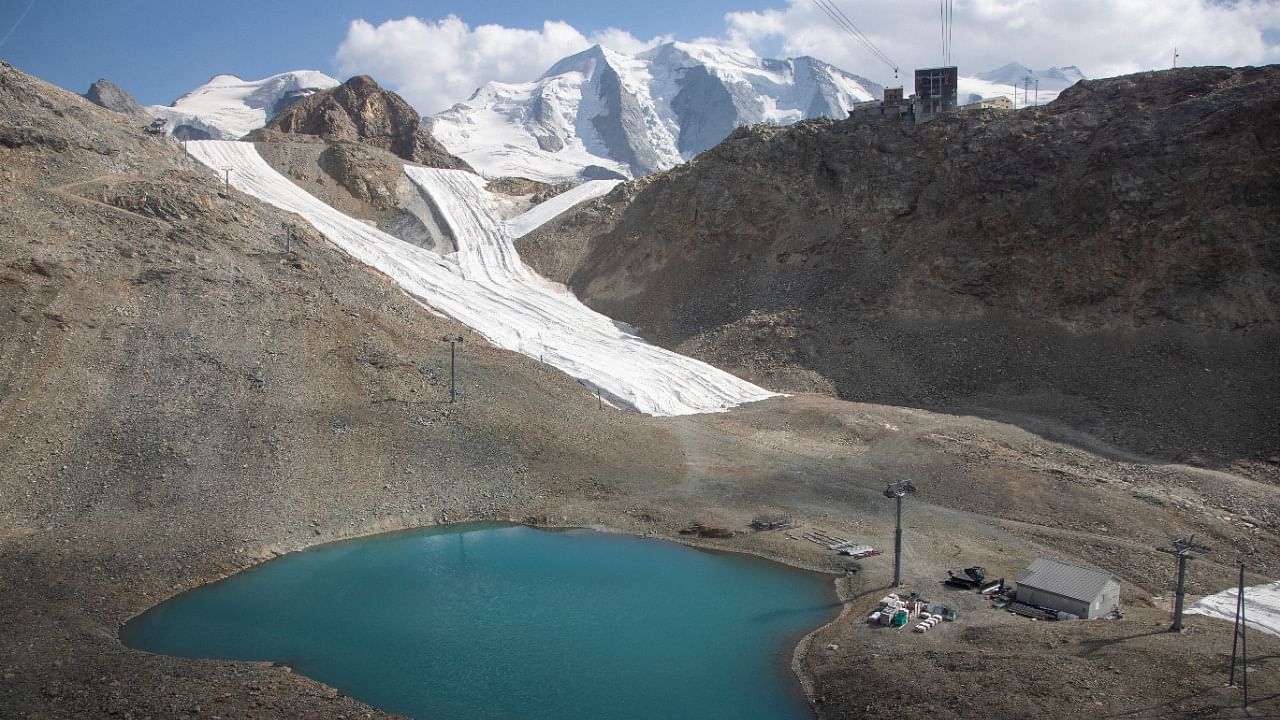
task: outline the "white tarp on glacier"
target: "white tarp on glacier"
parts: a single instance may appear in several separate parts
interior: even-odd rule
[[[623,181],[617,180],[599,180],[586,182],[539,204],[519,216],[506,221],[507,229],[512,239],[520,238],[575,206],[583,202],[605,195]]]
[[[230,182],[240,190],[277,207],[299,214],[345,252],[391,277],[409,295],[434,310],[466,324],[495,345],[538,358],[576,378],[614,404],[654,415],[678,415],[722,411],[739,404],[766,399],[776,395],[704,363],[654,346],[523,268],[506,228],[489,213],[482,178],[460,171],[405,168],[410,178],[429,194],[455,236],[458,252],[445,256],[411,245],[333,209],[301,189],[268,165],[250,143],[223,141],[187,142],[188,151],[201,162],[218,171],[231,167]]]
[[[1280,581],[1257,586],[1245,586],[1245,618],[1248,627],[1280,637]],[[1235,619],[1238,596],[1238,588],[1233,588],[1205,597],[1186,610],[1186,614],[1200,614],[1232,621]]]

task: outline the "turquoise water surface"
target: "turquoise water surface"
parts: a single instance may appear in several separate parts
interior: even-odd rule
[[[835,616],[836,609],[827,577],[744,556],[710,553],[663,541],[580,530],[543,531],[520,526],[466,525],[388,534],[327,545],[279,558],[211,585],[181,595],[128,622],[121,637],[130,647],[168,655],[280,662],[378,708],[422,719],[554,718],[558,719],[807,718],[810,712],[787,666],[797,637]]]

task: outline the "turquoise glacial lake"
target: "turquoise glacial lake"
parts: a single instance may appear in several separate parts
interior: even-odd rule
[[[549,531],[507,525],[464,525],[388,534],[327,545],[282,557],[165,602],[126,624],[120,635],[130,648],[176,656],[279,662],[375,707],[420,719],[462,720],[507,718],[586,719],[794,719],[812,717],[788,664],[800,636],[834,617],[838,610],[828,577],[745,556],[706,552],[665,541],[579,530]]]

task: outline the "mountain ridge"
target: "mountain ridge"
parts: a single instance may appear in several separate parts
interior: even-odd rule
[[[297,100],[273,116],[262,129],[252,131],[247,137],[254,139],[268,138],[274,135],[311,135],[325,139],[360,143],[385,150],[405,160],[433,167],[472,170],[465,162],[449,153],[431,134],[416,111],[396,93],[383,89],[369,75],[354,76],[334,88],[317,91]]]
[[[809,57],[773,61],[719,46],[670,42],[630,56],[596,45],[557,61],[536,80],[528,83],[486,83],[468,100],[430,117],[433,132],[446,146],[488,175],[516,175],[546,181],[584,178],[584,170],[594,166],[623,176],[642,176],[683,162],[715,144],[737,125],[759,122],[786,123],[818,115],[842,117],[853,104],[879,97],[880,85]]]
[[[776,61],[718,45],[669,41],[630,56],[597,44],[555,62],[534,81],[523,83],[486,82],[466,100],[422,120],[447,151],[489,177],[516,176],[549,183],[639,177],[685,162],[724,139],[736,127],[757,123],[786,124],[813,117],[842,118],[854,104],[881,99],[883,86],[808,55]],[[221,73],[166,106],[147,106],[146,113],[169,120],[169,132],[180,139],[238,139],[262,127],[297,101],[342,83],[315,70],[295,70],[248,82],[233,74]],[[1011,81],[1033,76],[1041,79],[1038,102],[1048,102],[1083,74],[1074,65],[1035,72],[1016,62],[959,81],[962,102],[1009,94]]]
[[[168,120],[168,132],[181,139],[239,139],[253,130],[263,127],[268,121],[291,104],[320,90],[333,88],[340,84],[338,80],[318,71],[310,70],[296,70],[277,74],[258,80],[247,81],[230,74],[217,74],[204,84],[182,95],[168,106],[154,105],[145,108],[152,116]]]
[[[1223,462],[1272,453],[1280,428],[1279,398],[1280,372],[1268,360],[1280,352],[1280,248],[1266,229],[1280,224],[1280,136],[1268,121],[1280,104],[1280,66],[1255,69],[1196,68],[1077,83],[1051,105],[1015,113],[955,113],[921,126],[881,115],[743,128],[692,162],[638,182],[517,245],[534,268],[568,284],[593,308],[641,328],[646,337],[782,390],[832,392],[845,399],[1000,416],[1051,417],[1139,451],[1183,459],[1208,452]],[[573,237],[571,262],[557,256],[556,232]]]

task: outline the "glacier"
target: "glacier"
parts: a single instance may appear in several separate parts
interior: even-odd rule
[[[851,107],[881,98],[884,89],[877,83],[809,57],[776,60],[713,44],[669,42],[631,56],[598,45],[560,60],[534,81],[525,83],[486,83],[468,100],[425,119],[433,135],[453,154],[462,158],[486,177],[517,176],[552,183],[641,177],[680,164],[720,142],[738,126],[757,123],[786,124],[813,117],[844,118]],[[315,70],[300,70],[249,81],[221,74],[167,106],[148,106],[145,111],[169,121],[170,131],[181,139],[236,140],[265,125],[275,114],[303,96],[339,85],[339,81]],[[1039,104],[1047,103],[1085,75],[1073,65],[1036,71],[1015,62],[994,70],[959,79],[959,99],[962,105],[976,98],[1011,97],[1026,77],[1039,78]],[[910,95],[910,77],[902,78]]]
[[[268,165],[251,143],[224,141],[188,141],[186,150],[211,169],[232,168],[229,182],[239,190],[306,219],[330,241],[356,259],[389,276],[407,294],[426,307],[465,324],[494,345],[538,359],[570,375],[614,406],[662,416],[716,412],[778,395],[700,361],[652,345],[620,324],[586,307],[571,294],[534,274],[522,264],[513,245],[510,228],[491,212],[498,202],[485,190],[486,180],[468,172],[405,166],[406,175],[428,197],[453,236],[457,250],[444,256],[408,243],[342,213],[311,196]],[[522,227],[536,223],[538,216],[516,224]],[[600,192],[600,185],[580,193]]]
[[[631,56],[598,45],[557,62],[536,81],[527,83],[487,83],[468,100],[429,118],[431,131],[446,147],[488,177],[514,175],[549,182],[603,178],[606,174],[636,178],[677,165],[718,143],[738,126],[762,122],[784,124],[819,116],[843,118],[855,104],[879,98],[883,89],[877,84],[812,58],[771,60],[717,45],[670,42]]]
[[[339,81],[318,71],[302,70],[277,74],[260,80],[246,81],[232,75],[217,75],[203,85],[182,96],[169,106],[151,105],[144,109],[154,117],[168,120],[170,133],[185,139],[235,140],[264,125],[277,113],[292,103],[315,92],[339,86]]]

